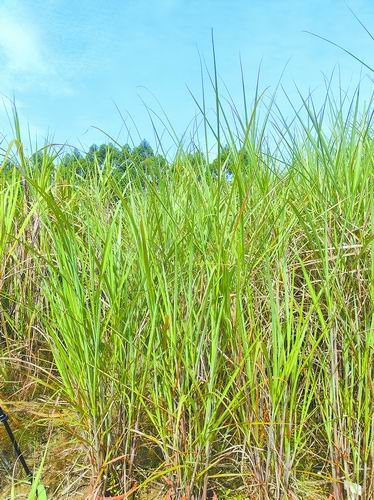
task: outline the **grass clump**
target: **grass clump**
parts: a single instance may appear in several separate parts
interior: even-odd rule
[[[66,437],[60,446],[80,450],[65,460],[66,469],[82,496],[109,493],[139,496],[146,490],[179,498],[325,498],[330,493],[343,499],[344,484],[359,484],[366,499],[373,495],[373,241],[373,175],[374,151],[371,103],[361,107],[358,92],[348,105],[341,94],[336,101],[329,89],[323,107],[317,111],[312,99],[302,99],[302,108],[289,120],[280,115],[273,98],[268,106],[258,92],[251,112],[248,105],[242,118],[236,108],[230,108],[236,118],[232,126],[213,77],[217,121],[209,121],[204,104],[200,106],[207,144],[211,132],[220,153],[213,163],[202,153],[190,155],[180,146],[172,163],[130,163],[121,172],[108,155],[101,164],[94,155],[88,168],[82,171],[82,161],[58,162],[51,149],[44,148],[37,165],[25,156],[19,136],[15,141],[16,157],[6,156],[0,177],[0,249],[1,401],[27,413],[23,421]],[[55,497],[71,494],[67,485],[57,481],[53,487]]]

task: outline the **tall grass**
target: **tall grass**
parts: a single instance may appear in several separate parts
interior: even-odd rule
[[[211,80],[216,98],[216,123],[209,120],[204,103],[200,108],[205,125],[218,142],[217,173],[211,171],[206,158],[194,159],[180,148],[170,167],[153,179],[132,168],[120,179],[109,160],[85,176],[57,164],[47,147],[38,169],[29,164],[18,139],[18,166],[4,168],[0,180],[0,295],[2,398],[11,405],[26,400],[44,405],[42,425],[53,422],[55,433],[68,432],[84,451],[79,467],[85,467],[86,495],[107,492],[135,495],[144,490],[169,492],[175,498],[272,498],[326,498],[329,493],[340,500],[352,483],[362,486],[362,499],[374,496],[373,350],[374,248],[373,168],[374,153],[372,101],[364,107],[357,92],[349,104],[341,93],[335,101],[330,89],[320,110],[308,97],[290,121],[280,114],[272,97],[268,106],[257,90],[252,111],[246,101],[243,119],[237,109],[224,107],[216,73]],[[26,385],[12,398],[10,383],[16,377]],[[221,153],[223,139],[229,146],[228,159]],[[226,179],[227,167],[233,174],[232,183]],[[228,117],[231,112],[236,118],[233,126]]]

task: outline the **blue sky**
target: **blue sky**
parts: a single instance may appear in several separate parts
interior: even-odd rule
[[[274,88],[287,62],[283,83],[292,98],[296,98],[295,83],[304,92],[316,89],[316,96],[323,87],[323,74],[330,75],[334,67],[340,66],[343,87],[353,89],[360,78],[361,66],[339,50],[302,32],[308,30],[334,40],[372,64],[374,43],[354,19],[343,0],[199,0],[116,0],[97,1],[93,0],[0,0],[0,91],[2,96],[15,97],[24,128],[28,125],[33,138],[38,137],[40,143],[47,136],[54,141],[86,146],[93,142],[104,142],[105,138],[94,127],[100,127],[125,143],[127,135],[121,128],[121,119],[115,107],[115,102],[125,116],[128,111],[133,117],[142,136],[153,142],[152,130],[143,101],[158,112],[158,105],[153,95],[161,102],[179,135],[196,113],[196,107],[187,89],[187,85],[196,96],[200,97],[200,71],[198,50],[211,69],[211,46],[210,29],[214,29],[219,74],[228,87],[235,100],[240,101],[240,77],[239,54],[241,55],[249,95],[253,94],[259,64],[262,59],[261,86]],[[374,32],[374,0],[352,0],[349,5],[370,29]],[[0,107],[0,131],[10,138],[5,109]],[[367,71],[362,71],[363,89],[368,95],[373,86]],[[128,122],[136,142],[137,136],[134,126]]]

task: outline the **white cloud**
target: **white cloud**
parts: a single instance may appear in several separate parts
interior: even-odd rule
[[[16,75],[17,73],[28,74],[36,73],[41,74],[45,74],[49,72],[48,65],[43,54],[42,46],[35,30],[30,24],[14,19],[3,12],[0,15],[0,52],[7,68]]]
[[[62,94],[71,93],[71,89],[67,82],[60,78],[57,69],[57,57],[49,50],[47,38],[35,21],[28,19],[26,13],[19,9],[15,3],[6,2],[0,9],[0,92],[7,94],[37,87],[52,94]]]

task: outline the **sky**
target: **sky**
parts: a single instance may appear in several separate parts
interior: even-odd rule
[[[353,59],[335,47],[306,33],[310,31],[339,43],[373,66],[374,42],[357,22],[347,6],[374,32],[374,0],[352,0],[347,3],[340,0],[151,0],[0,0],[0,92],[4,102],[0,104],[0,134],[11,140],[11,133],[7,115],[10,100],[15,100],[24,131],[29,130],[32,140],[65,143],[83,148],[108,140],[101,130],[123,143],[147,138],[152,144],[155,135],[146,108],[152,109],[151,113],[162,136],[163,126],[156,116],[165,111],[177,134],[181,135],[198,110],[190,92],[201,102],[200,55],[210,72],[213,68],[211,33],[213,28],[220,87],[226,85],[233,99],[240,104],[241,96],[240,57],[246,81],[247,95],[253,96],[258,70],[261,63],[261,88],[274,89],[283,71],[282,82],[292,100],[297,98],[296,86],[305,94],[311,90],[322,97],[325,77],[340,68],[342,89],[352,91],[361,79],[364,94],[368,96],[374,87],[368,71]],[[207,106],[215,106],[211,95]]]

